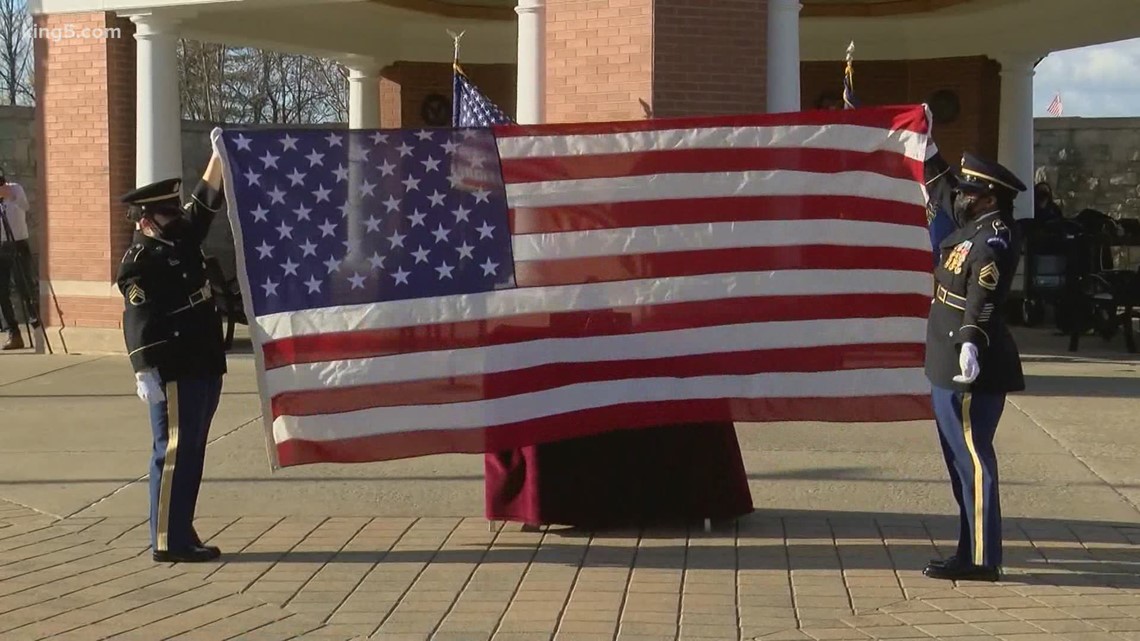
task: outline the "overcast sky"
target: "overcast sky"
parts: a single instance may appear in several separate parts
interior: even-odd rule
[[[1036,116],[1049,116],[1046,108],[1059,91],[1064,108],[1063,116],[1104,117],[1127,116],[1140,116],[1140,38],[1120,42],[1052,53],[1037,65],[1034,80],[1034,111]]]

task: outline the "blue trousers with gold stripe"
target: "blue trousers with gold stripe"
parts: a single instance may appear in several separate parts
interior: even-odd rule
[[[153,551],[173,551],[186,550],[196,543],[192,524],[202,476],[209,428],[219,403],[222,384],[222,377],[182,379],[168,382],[164,389],[166,400],[149,406],[153,440],[153,449],[149,473],[150,487],[150,526]]]
[[[1005,394],[964,393],[934,386],[932,392],[933,406],[943,451],[956,499],[960,508],[960,530],[957,555],[960,560],[986,566],[1000,566],[1002,561],[1001,517],[997,463],[993,442],[997,427],[1004,408]]]

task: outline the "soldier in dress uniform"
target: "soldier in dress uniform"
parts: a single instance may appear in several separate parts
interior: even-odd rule
[[[1013,200],[1026,186],[1005,167],[967,154],[962,157],[953,206],[955,229],[940,242],[941,259],[935,270],[936,290],[928,320],[925,372],[932,385],[932,397],[941,443],[960,513],[960,531],[957,553],[946,560],[932,560],[923,573],[931,578],[998,581],[1002,559],[1001,522],[997,465],[993,441],[1007,393],[1025,389],[1019,353],[1001,312],[1009,292],[1019,259],[1020,241],[1013,220]]]
[[[212,299],[202,245],[222,202],[220,160],[215,154],[185,207],[181,206],[181,179],[171,178],[137,188],[120,199],[129,206],[128,217],[137,224],[132,243],[122,260],[116,282],[125,299],[123,322],[126,343],[140,398],[148,404],[154,444],[150,469],[150,518],[153,559],[160,562],[202,562],[220,557],[220,549],[204,545],[192,526],[203,469],[208,430],[219,402],[226,362],[221,319]]]

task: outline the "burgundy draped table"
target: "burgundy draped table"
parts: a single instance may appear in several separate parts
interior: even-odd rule
[[[724,520],[743,516],[754,510],[738,439],[732,422],[706,422],[623,430],[484,455],[486,516],[489,520],[516,521],[531,525],[567,525],[593,529],[685,523],[703,519]]]

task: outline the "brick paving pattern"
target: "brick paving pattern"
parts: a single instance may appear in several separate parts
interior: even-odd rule
[[[953,532],[954,521],[912,517],[783,517],[759,513],[734,524],[718,524],[712,531],[655,529],[591,534],[555,528],[530,533],[510,523],[493,528],[475,518],[246,518],[198,520],[199,534],[225,551],[221,563],[159,565],[150,561],[145,521],[116,518],[55,519],[14,504],[0,502],[0,641],[113,639],[117,641],[270,641],[280,639],[372,639],[390,641],[614,641],[894,639],[1140,641],[1140,526],[1073,524],[1028,518],[1006,521],[1006,574],[1003,583],[949,583],[923,578],[920,570],[930,557],[949,553],[953,544],[938,535]]]

